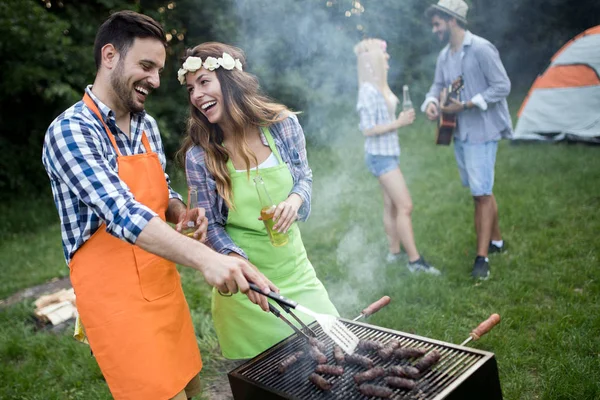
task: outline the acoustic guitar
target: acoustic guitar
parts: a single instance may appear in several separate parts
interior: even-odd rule
[[[441,113],[438,126],[436,138],[436,145],[450,145],[456,126],[456,121],[457,115],[453,114]],[[450,105],[450,98],[458,99],[460,94],[464,87],[463,77],[459,76],[448,86],[448,93],[444,105],[445,106]]]

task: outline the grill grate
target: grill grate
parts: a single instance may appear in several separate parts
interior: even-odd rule
[[[359,393],[353,375],[366,369],[356,365],[345,365],[343,376],[322,376],[333,385],[331,391],[319,391],[307,378],[314,370],[316,363],[307,357],[293,365],[282,375],[277,370],[278,364],[291,354],[299,350],[305,350],[307,345],[304,339],[296,335],[292,335],[243,365],[230,372],[229,376],[235,399],[258,398],[256,395],[248,397],[247,388],[254,386],[277,395],[272,398],[313,399],[365,399],[370,398]],[[393,398],[398,399],[436,400],[443,399],[467,377],[495,356],[491,353],[467,348],[362,323],[341,319],[346,326],[361,339],[387,342],[391,339],[399,340],[402,347],[419,347],[428,350],[437,349],[441,355],[440,361],[417,381],[416,388],[410,391],[395,388]],[[384,361],[374,352],[359,352],[373,360],[375,366],[408,365],[413,364],[408,360],[394,360]],[[328,364],[334,364],[333,355],[333,343],[329,337],[325,335],[317,324],[313,323],[310,327],[318,334],[318,339],[327,345]],[[243,381],[246,389],[242,390],[235,387],[238,381]],[[368,383],[384,385],[382,377]]]

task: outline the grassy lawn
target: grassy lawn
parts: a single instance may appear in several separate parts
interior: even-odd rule
[[[342,316],[353,318],[368,304],[386,294],[392,297],[392,303],[367,321],[372,324],[454,343],[461,343],[475,326],[495,311],[504,319],[490,334],[469,345],[496,353],[504,399],[600,399],[600,271],[599,266],[600,148],[580,145],[500,145],[496,170],[495,194],[499,205],[501,227],[509,252],[490,257],[491,279],[477,284],[469,278],[475,251],[472,201],[467,190],[460,186],[452,149],[433,145],[433,127],[420,116],[414,126],[401,132],[401,167],[410,189],[414,205],[413,222],[418,250],[444,274],[440,277],[410,275],[403,263],[385,265],[386,242],[381,220],[382,200],[378,184],[363,165],[362,141],[353,119],[344,126],[337,126],[336,145],[327,148],[314,146],[308,152],[314,175],[312,218],[301,227],[308,254]],[[86,347],[71,340],[70,329],[58,334],[36,330],[30,320],[32,304],[25,302],[0,311],[0,399],[106,399],[111,398],[97,366]],[[0,227],[0,299],[22,288],[68,274],[62,256],[59,230],[49,191],[27,203],[0,206],[3,217]],[[182,268],[184,287],[192,312],[205,364],[206,380],[219,373],[219,355],[210,316],[209,291],[198,273]]]

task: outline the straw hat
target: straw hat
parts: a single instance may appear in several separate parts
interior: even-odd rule
[[[449,15],[466,24],[467,22],[467,16],[468,6],[465,1],[461,0],[439,0],[438,3],[430,6],[430,9],[436,9],[441,11]]]

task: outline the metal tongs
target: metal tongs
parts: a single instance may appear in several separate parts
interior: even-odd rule
[[[319,324],[323,331],[327,335],[348,354],[353,354],[357,346],[359,341],[358,337],[347,328],[337,317],[330,315],[317,313],[303,306],[292,300],[286,298],[271,290],[267,295],[256,285],[250,282],[250,288],[255,291],[272,299],[282,306],[287,306],[310,316],[314,318]],[[281,319],[281,313],[277,316]]]

